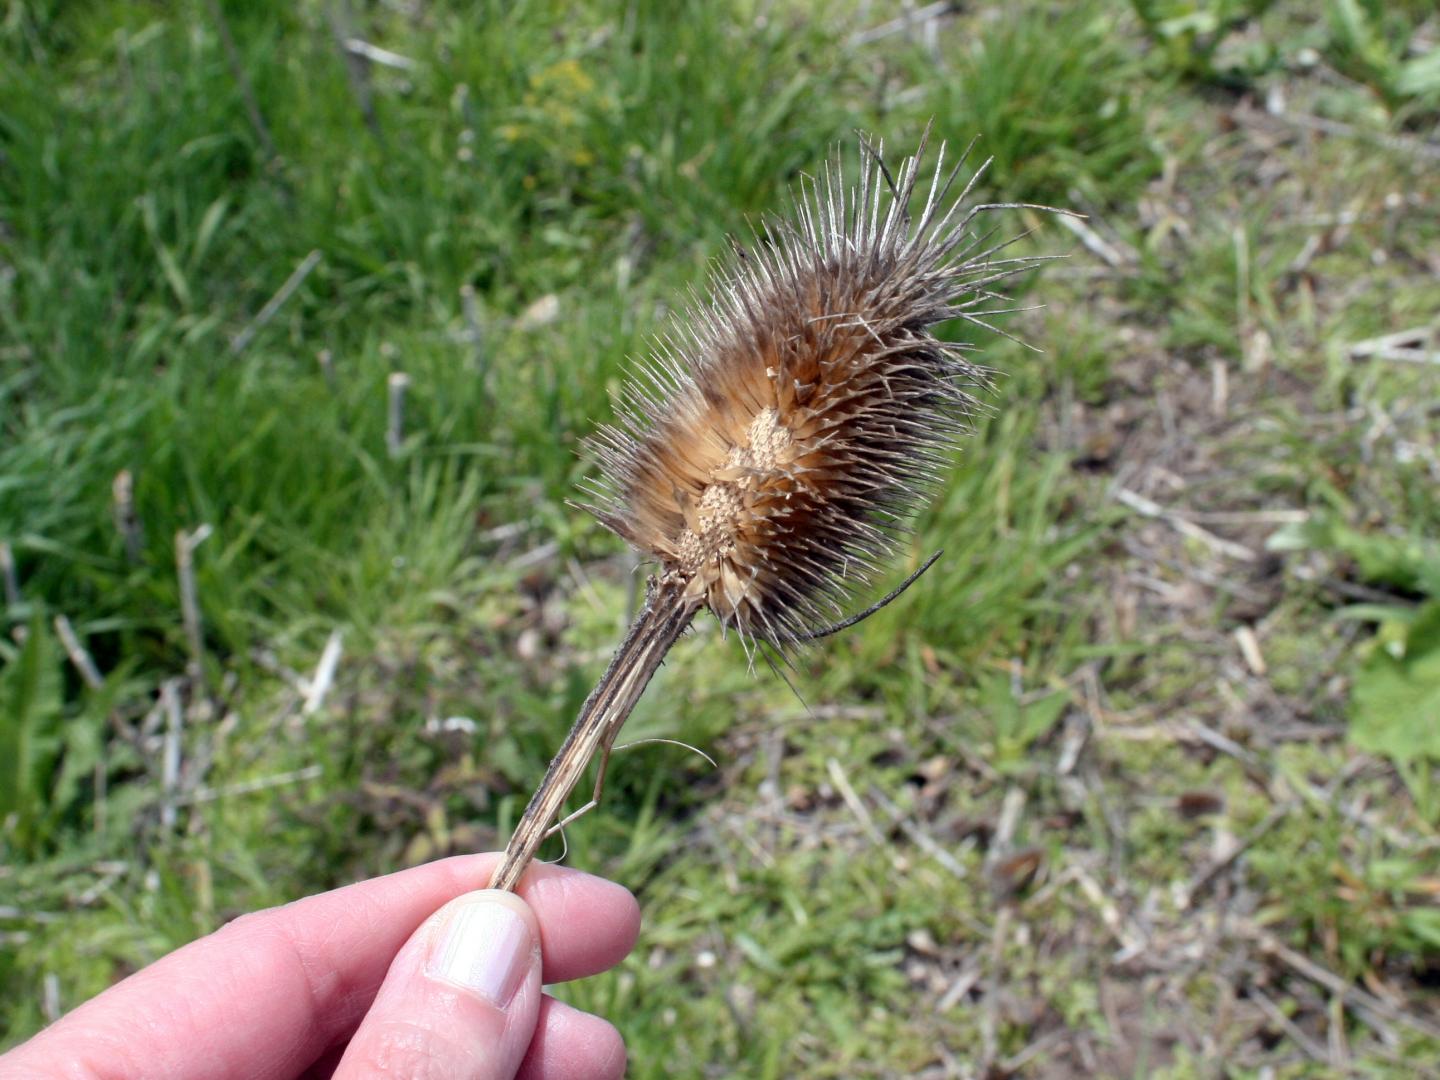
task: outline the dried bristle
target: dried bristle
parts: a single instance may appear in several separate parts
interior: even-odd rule
[[[978,407],[970,392],[986,386],[986,372],[964,359],[966,345],[937,340],[930,327],[957,317],[988,327],[997,284],[1036,261],[995,257],[1007,244],[990,245],[970,228],[987,206],[963,208],[978,173],[954,196],[950,190],[965,161],[944,172],[942,147],[922,210],[910,219],[923,144],[892,176],[880,151],[863,143],[858,185],[846,189],[838,160],[798,193],[794,221],[766,220],[753,253],[737,255],[712,283],[712,298],[689,309],[621,397],[619,425],[601,429],[593,444],[602,466],[594,512],[607,527],[662,564],[662,576],[683,584],[686,598],[709,607],[724,625],[782,646],[805,639],[872,583],[892,550],[898,527],[927,495]]]

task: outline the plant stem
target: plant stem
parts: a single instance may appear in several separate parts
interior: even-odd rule
[[[513,832],[502,861],[491,878],[489,887],[513,892],[557,816],[598,750],[606,753],[668,651],[694,617],[700,601],[683,597],[683,581],[651,579],[645,604],[635,618],[604,675],[580,709],[580,713]]]

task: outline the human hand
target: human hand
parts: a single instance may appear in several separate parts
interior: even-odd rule
[[[633,948],[639,929],[639,906],[625,888],[577,871],[537,865],[527,872],[519,896],[482,890],[500,856],[486,853],[443,860],[240,918],[157,961],[78,1008],[0,1060],[0,1075],[10,1080],[58,1076],[159,1080],[391,1076],[485,1080],[518,1076],[539,1080],[622,1076],[625,1065],[624,1042],[610,1023],[541,994],[541,985],[595,974],[616,965]]]

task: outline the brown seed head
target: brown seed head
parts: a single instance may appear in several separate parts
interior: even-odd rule
[[[954,317],[987,327],[1001,297],[995,286],[1037,260],[995,257],[1007,244],[990,245],[970,227],[992,204],[963,209],[983,166],[952,200],[951,189],[965,158],[946,174],[938,161],[923,208],[913,221],[909,212],[924,145],[892,175],[878,150],[863,142],[858,184],[847,190],[838,160],[798,193],[793,220],[766,219],[751,253],[741,252],[715,276],[708,302],[695,301],[620,397],[618,424],[602,428],[592,443],[603,467],[593,511],[608,528],[661,563],[662,577],[744,635],[783,645],[805,640],[875,579],[903,521],[925,498],[978,406],[971,392],[987,386],[987,372],[964,359],[968,345],[937,340],[930,328]]]

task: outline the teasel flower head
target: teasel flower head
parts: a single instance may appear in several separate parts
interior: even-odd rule
[[[968,153],[947,168],[943,145],[923,184],[920,163],[925,143],[892,174],[879,147],[862,140],[858,178],[848,186],[838,158],[797,193],[792,217],[764,219],[748,252],[738,248],[712,279],[709,300],[694,300],[617,400],[618,422],[601,429],[591,444],[602,468],[591,509],[603,524],[660,565],[659,577],[695,608],[706,605],[724,626],[783,648],[817,636],[875,583],[910,518],[927,498],[950,460],[956,440],[970,430],[991,374],[967,358],[971,346],[936,337],[936,325],[956,318],[992,330],[991,317],[1014,309],[999,290],[1007,279],[1034,266],[1034,258],[1001,257],[1009,244],[976,227],[988,212],[1019,204],[966,205],[984,166],[958,185]]]
[[[524,811],[491,878],[490,887],[513,890],[546,837],[598,803],[611,746],[647,684],[702,606],[749,644],[762,641],[783,650],[850,624],[866,613],[844,617],[847,604],[874,584],[911,514],[921,505],[948,463],[956,440],[969,430],[989,374],[966,357],[968,346],[936,337],[935,325],[956,318],[991,329],[990,317],[1012,310],[999,288],[1039,260],[1001,256],[1007,245],[972,227],[988,212],[1017,204],[966,205],[984,166],[956,191],[965,160],[946,170],[943,146],[916,216],[911,216],[924,144],[892,174],[881,150],[862,141],[862,161],[855,184],[848,188],[838,161],[797,195],[793,217],[764,220],[751,253],[738,253],[715,276],[709,301],[695,301],[620,396],[617,424],[601,429],[593,445],[602,468],[592,509],[605,525],[659,563],[641,607]],[[592,759],[600,759],[594,795],[581,809],[561,819],[561,810]]]

